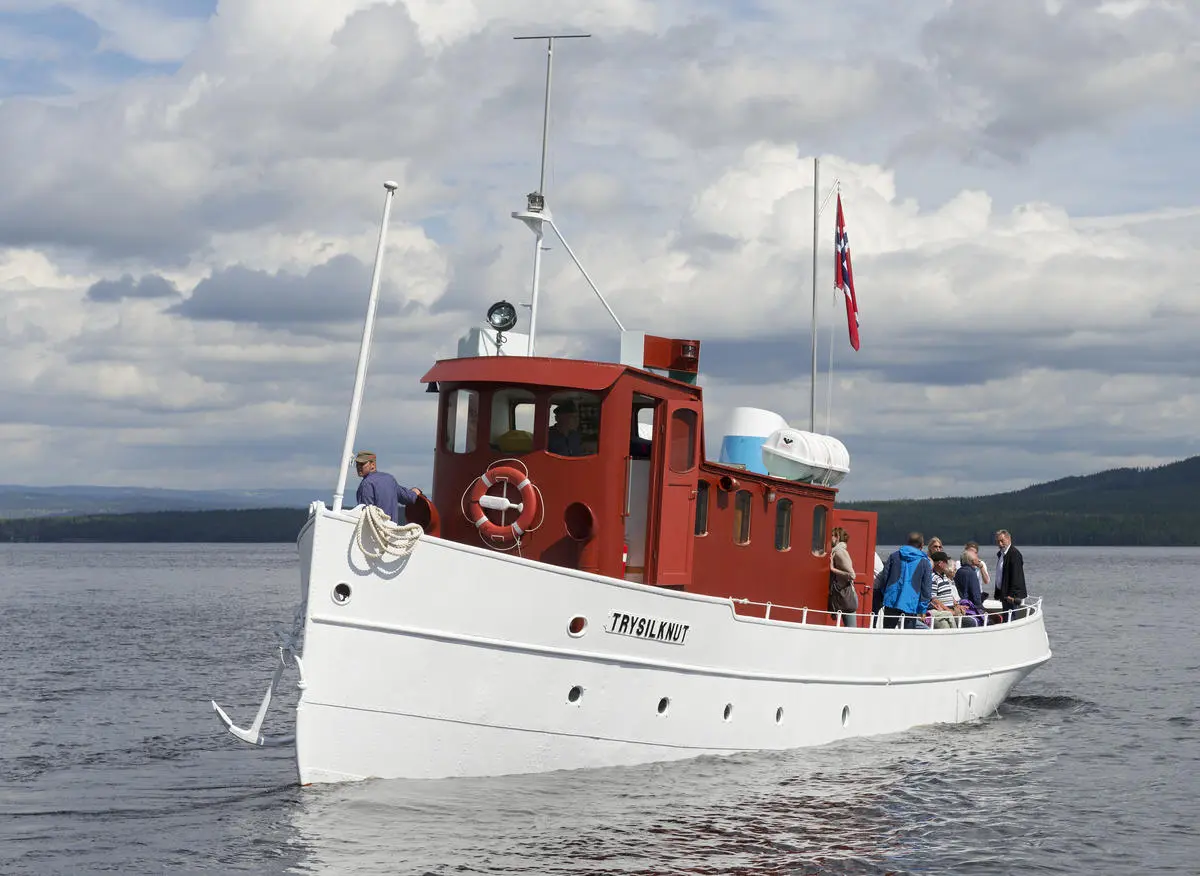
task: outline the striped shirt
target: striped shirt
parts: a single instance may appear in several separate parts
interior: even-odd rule
[[[935,572],[932,577],[932,581],[933,597],[940,601],[943,605],[949,608],[956,604],[959,600],[959,596],[952,578],[939,574]]]

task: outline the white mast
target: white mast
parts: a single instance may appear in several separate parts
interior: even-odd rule
[[[812,308],[811,343],[810,409],[809,432],[815,432],[815,399],[817,372],[817,269],[819,218],[819,159],[814,157],[813,233],[812,258]]]
[[[819,230],[819,218],[832,196],[840,188],[840,178],[835,178],[830,190],[822,201],[819,197],[819,159],[814,157],[813,237],[812,258],[812,314],[811,339],[810,411],[809,432],[815,432],[815,400],[817,373],[817,342],[818,304],[817,293]]]
[[[538,189],[527,196],[527,210],[511,215],[522,220],[535,234],[535,244],[529,327],[528,355],[535,355],[537,319],[537,310],[544,236],[543,222],[549,220],[553,226],[549,211],[545,209],[545,182],[549,111],[552,80],[553,48],[555,39],[590,38],[591,34],[554,34],[550,35],[524,36],[513,37],[517,40],[545,39],[547,43],[547,57],[539,182]]]
[[[378,300],[378,293],[386,238],[394,194],[399,185],[387,180],[384,184],[386,194],[370,290],[367,314],[365,320],[341,462],[333,498],[332,511],[342,510],[345,483],[357,430]]]

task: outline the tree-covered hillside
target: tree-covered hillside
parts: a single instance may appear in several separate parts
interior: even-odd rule
[[[1200,545],[1200,457],[1194,457],[1153,469],[1115,469],[1088,476],[1066,478],[1007,493],[977,497],[851,503],[848,507],[876,511],[879,516],[879,543],[901,543],[911,529],[937,535],[955,545],[971,539],[989,543],[996,529],[1009,529],[1020,544],[1061,545]]]

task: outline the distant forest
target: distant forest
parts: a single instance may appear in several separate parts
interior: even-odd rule
[[[1009,529],[1018,545],[1200,546],[1200,457],[1151,469],[1116,469],[1089,476],[1068,478],[1008,493],[979,497],[851,503],[847,507],[876,511],[879,516],[878,541],[882,544],[900,544],[911,529],[938,536],[953,546],[972,540],[990,544],[997,528]],[[269,508],[255,510],[187,511],[42,517],[0,520],[0,542],[293,542],[307,517],[307,510]]]
[[[1111,470],[1088,476],[1067,478],[1007,493],[978,497],[850,503],[848,507],[878,512],[878,541],[883,544],[900,544],[912,529],[940,537],[948,544],[960,545],[968,540],[990,543],[996,530],[1009,529],[1016,543],[1033,545],[1200,546],[1200,456],[1156,468]]]
[[[214,543],[219,542],[268,543],[270,542],[294,542],[308,515],[307,509],[267,509],[244,510],[178,511],[93,515],[70,517],[57,516],[0,520],[0,542]]]

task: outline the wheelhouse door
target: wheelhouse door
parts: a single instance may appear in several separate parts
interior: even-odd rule
[[[656,440],[655,459],[658,505],[654,516],[655,526],[652,576],[647,581],[664,586],[686,586],[691,583],[694,543],[694,522],[698,463],[700,414],[694,403],[666,401],[663,406],[665,415],[660,420],[660,440]]]

